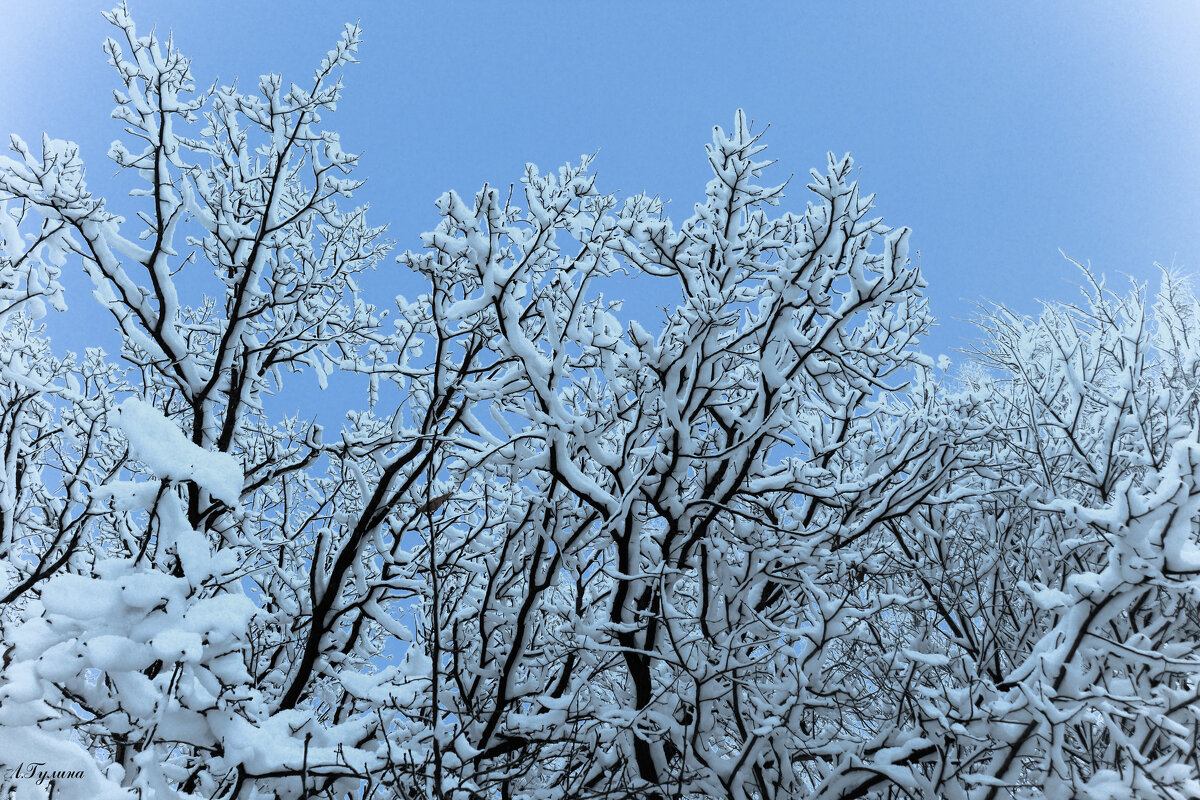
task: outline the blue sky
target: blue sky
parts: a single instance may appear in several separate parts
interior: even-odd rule
[[[432,200],[448,188],[471,196],[484,181],[502,185],[519,179],[526,160],[548,169],[596,149],[600,189],[656,193],[672,200],[673,217],[686,218],[707,180],[703,148],[715,123],[728,127],[737,107],[771,128],[767,138],[779,182],[794,172],[791,207],[803,209],[807,170],[823,165],[825,151],[854,153],[863,188],[878,194],[878,210],[889,224],[910,226],[941,326],[926,344],[933,355],[969,341],[971,301],[986,297],[1035,313],[1036,298],[1072,299],[1077,274],[1058,249],[1118,279],[1121,271],[1156,284],[1155,261],[1200,272],[1200,4],[1083,2],[1005,4],[875,3],[396,2],[284,3],[132,1],[130,7],[142,31],[172,29],[200,84],[239,77],[248,88],[267,70],[304,81],[348,21],[361,20],[366,38],[359,65],[347,71],[345,100],[332,121],[347,149],[364,151],[361,169],[374,222],[388,221],[399,248],[419,246],[418,234],[436,223]],[[104,151],[120,130],[109,117],[114,79],[99,46],[110,29],[100,16],[104,3],[5,0],[0,15],[0,130],[36,140],[42,131],[79,142],[94,189],[114,188]],[[71,336],[99,336],[112,324],[84,308],[91,299],[73,291]],[[390,262],[372,283],[380,293],[414,290]]]

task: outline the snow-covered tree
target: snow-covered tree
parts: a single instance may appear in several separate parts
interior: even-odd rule
[[[1120,298],[1094,282],[1083,306],[1050,306],[1037,321],[993,308],[973,367],[952,381],[917,347],[932,321],[907,235],[873,218],[845,157],[814,173],[803,212],[776,213],[786,187],[764,185],[763,143],[741,112],[706,150],[712,177],[692,217],[672,223],[658,199],[601,193],[585,159],[547,175],[528,165],[518,189],[438,198],[439,226],[397,259],[423,281],[424,291],[385,310],[365,300],[358,282],[392,247],[353,201],[356,160],[322,124],[341,94],[340,70],[355,59],[361,33],[352,25],[303,87],[266,75],[253,95],[231,86],[198,91],[176,43],[138,35],[124,6],[107,15],[118,33],[105,47],[121,83],[115,115],[125,131],[108,155],[131,179],[128,219],[88,191],[76,147],[50,138],[0,159],[0,570],[0,776],[20,797],[289,798],[525,798],[1196,797],[1197,719],[1198,307],[1186,280],[1169,275],[1152,308],[1142,289]],[[39,319],[65,304],[60,270],[81,267],[120,335],[120,352],[55,355]],[[367,388],[337,433],[278,410],[314,383]],[[627,318],[611,295],[648,284],[670,299],[658,328]]]
[[[971,672],[962,671],[956,689],[933,701],[930,711],[972,733],[953,738],[963,780],[985,798],[1004,796],[1004,787],[1023,786],[1033,796],[1105,798],[1198,796],[1197,730],[1200,725],[1200,550],[1196,543],[1200,508],[1200,418],[1197,414],[1197,301],[1186,279],[1166,273],[1153,307],[1140,285],[1121,297],[1084,270],[1087,281],[1081,305],[1048,305],[1038,319],[1023,318],[1002,308],[991,309],[979,322],[987,337],[974,354],[990,374],[981,372],[967,382],[989,398],[984,412],[991,429],[988,458],[995,471],[978,484],[981,499],[922,529],[918,541],[931,542],[952,536],[959,552],[940,573],[947,585],[937,617]]]

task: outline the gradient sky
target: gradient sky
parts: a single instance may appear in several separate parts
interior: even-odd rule
[[[766,136],[777,182],[794,173],[790,207],[803,209],[808,169],[825,165],[825,151],[851,152],[887,223],[911,227],[940,327],[927,342],[928,353],[948,352],[971,339],[971,301],[986,297],[1034,313],[1039,299],[1074,299],[1077,273],[1058,251],[1094,265],[1116,285],[1124,272],[1157,286],[1155,262],[1200,272],[1200,3],[872,3],[396,2],[288,3],[131,1],[141,32],[173,30],[200,86],[238,76],[248,89],[268,70],[301,83],[341,32],[342,22],[360,20],[366,34],[360,62],[346,73],[346,98],[328,125],[340,131],[344,148],[361,152],[372,223],[389,222],[398,247],[419,247],[418,234],[437,222],[432,200],[449,187],[471,197],[483,182],[505,185],[518,179],[527,160],[549,169],[596,149],[601,190],[649,191],[670,199],[673,218],[688,217],[707,179],[703,148],[715,123],[728,127],[738,106],[771,131]],[[120,130],[109,117],[114,77],[99,46],[110,29],[99,14],[107,5],[63,0],[0,0],[0,130],[36,140],[42,131],[80,143],[93,189],[111,190],[114,169],[103,155]],[[112,323],[84,307],[92,301],[72,287],[71,336],[102,336]],[[390,261],[372,283],[374,292],[415,291]]]

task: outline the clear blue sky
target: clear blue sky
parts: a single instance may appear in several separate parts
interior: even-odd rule
[[[941,327],[927,344],[932,355],[960,345],[971,337],[969,300],[988,297],[1034,313],[1037,299],[1073,299],[1076,274],[1058,249],[1117,278],[1120,271],[1157,284],[1156,261],[1200,272],[1200,3],[1039,2],[1035,3],[429,2],[175,2],[132,0],[131,9],[142,31],[172,29],[200,85],[239,76],[248,88],[266,71],[304,81],[347,21],[361,20],[366,38],[359,65],[346,73],[347,96],[332,122],[347,149],[365,151],[361,169],[374,222],[388,221],[399,248],[419,246],[418,234],[436,222],[432,201],[450,187],[470,196],[485,181],[503,185],[518,179],[527,160],[547,169],[597,149],[600,189],[652,192],[673,200],[673,217],[687,217],[706,180],[703,148],[715,123],[728,127],[736,107],[772,127],[767,139],[778,179],[797,174],[790,200],[798,210],[806,201],[803,180],[828,151],[852,152],[886,222],[912,227]],[[80,143],[93,188],[112,186],[104,151],[120,130],[109,118],[114,80],[99,46],[109,30],[98,3],[58,0],[3,0],[0,4],[0,130],[35,140],[42,131]],[[90,299],[78,292],[68,298],[77,334],[109,322],[84,310]],[[391,263],[373,283],[389,293],[413,290]]]

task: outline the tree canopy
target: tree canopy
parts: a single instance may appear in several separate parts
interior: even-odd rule
[[[124,218],[87,189],[77,147],[48,137],[0,159],[0,786],[28,798],[813,798],[1187,798],[1199,795],[1200,417],[1200,316],[1187,279],[1167,272],[1158,291],[1115,292],[1085,270],[1080,302],[1047,305],[1037,318],[981,306],[981,342],[955,374],[920,351],[933,320],[905,230],[874,219],[848,158],[831,157],[803,189],[769,183],[762,139],[740,111],[705,149],[711,176],[691,217],[673,222],[657,197],[604,194],[585,159],[545,174],[530,164],[517,185],[437,198],[439,225],[395,259],[424,281],[419,296],[380,303],[357,284],[394,246],[354,203],[356,158],[325,125],[362,37],[351,25],[303,86],[267,74],[252,93],[230,86],[199,90],[175,41],[140,35],[122,6],[105,49],[119,80],[114,114],[124,132],[108,153],[127,178],[136,214]],[[82,268],[121,338],[120,352],[56,353],[39,319],[67,309],[61,271]],[[368,389],[341,425],[278,413],[280,399],[306,390],[305,373],[323,385],[356,375]],[[658,325],[626,318],[610,293],[637,286],[679,297]],[[783,210],[785,188],[809,197],[803,209]]]

